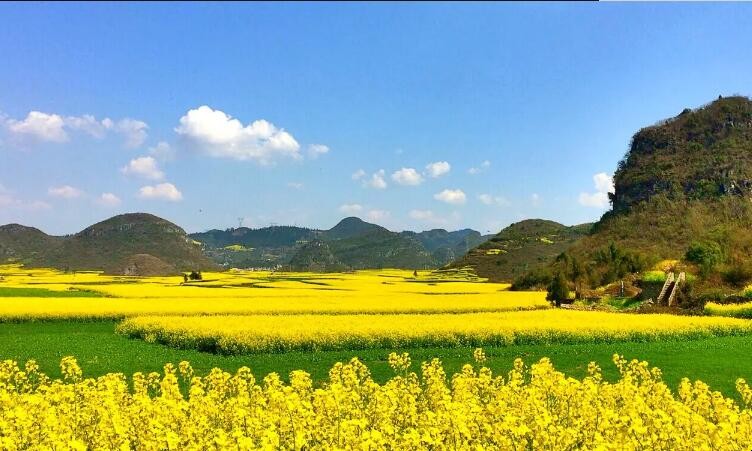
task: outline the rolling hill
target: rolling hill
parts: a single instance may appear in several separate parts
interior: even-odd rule
[[[63,237],[54,237],[32,228],[15,225],[0,226],[0,246],[2,259],[17,261],[32,267],[49,267],[74,270],[103,270],[110,273],[122,274],[139,261],[141,268],[158,267],[161,275],[169,268],[174,268],[173,272],[188,270],[217,268],[215,264],[203,255],[201,248],[190,239],[182,228],[164,219],[145,213],[119,215],[93,225],[76,234]]]
[[[538,269],[551,263],[560,254],[568,249],[578,240],[587,235],[592,224],[585,224],[569,227],[553,221],[538,219],[531,219],[515,223],[507,227],[454,262],[452,266],[458,267],[469,266],[473,268],[478,276],[487,278],[492,281],[503,282],[509,282],[529,271]]]

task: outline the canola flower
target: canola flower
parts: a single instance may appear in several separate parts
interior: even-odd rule
[[[363,271],[352,274],[278,273],[247,271],[230,271],[223,273],[204,273],[204,280],[185,284],[181,277],[129,277],[104,275],[98,272],[68,273],[45,269],[29,269],[0,265],[0,288],[40,288],[52,290],[88,290],[100,293],[104,297],[30,297],[25,294],[20,297],[0,297],[0,321],[51,320],[61,319],[80,320],[116,319],[141,315],[295,314],[316,313],[330,314],[443,313],[495,312],[550,308],[543,292],[512,292],[507,290],[509,285],[481,283],[462,271],[427,272],[416,278],[412,272],[400,270]]]
[[[740,319],[667,315],[663,314],[632,314],[550,309],[544,310],[491,313],[403,315],[278,315],[162,316],[145,316],[128,318],[116,327],[117,333],[177,347],[232,354],[269,352],[366,349],[376,348],[471,346],[560,343],[585,343],[674,339],[687,339],[752,333],[752,322]]]
[[[286,384],[275,372],[258,381],[246,366],[231,374],[215,368],[204,377],[196,376],[188,362],[164,365],[164,373],[134,374],[129,380],[122,374],[108,374],[97,379],[85,378],[74,357],[61,360],[62,380],[54,380],[41,373],[33,360],[20,369],[15,361],[0,362],[0,448],[8,450],[29,449],[132,449],[139,450],[274,449],[297,450],[362,449],[580,449],[625,450],[657,449],[676,450],[747,450],[752,439],[752,390],[744,380],[737,380],[742,406],[699,381],[682,380],[675,394],[662,380],[660,370],[638,360],[627,361],[616,354],[613,359],[621,375],[615,383],[604,381],[599,367],[592,362],[584,379],[573,379],[555,370],[546,357],[528,368],[519,358],[507,375],[496,375],[487,367],[467,365],[449,378],[438,359],[422,363],[419,373],[410,372],[410,356],[393,354],[388,359],[397,374],[382,385],[372,380],[368,368],[357,359],[332,366],[327,383],[315,387],[308,372],[292,371]]]
[[[449,313],[492,312],[543,309],[550,308],[550,304],[544,299],[546,293],[524,292],[502,292],[497,294],[466,296],[422,296],[410,294],[395,295],[382,298],[375,296],[332,296],[325,294],[303,297],[281,297],[233,298],[231,293],[226,293],[224,298],[163,298],[159,299],[143,298],[32,298],[28,297],[10,298],[0,298],[0,322],[48,319],[92,320],[101,319],[115,319],[143,315],[222,315],[231,314],[242,315],[255,314],[278,315],[303,314],[328,314]]]
[[[723,316],[741,318],[752,318],[752,302],[748,302],[735,304],[722,304],[710,302],[705,305],[704,310],[705,313],[712,316]]]

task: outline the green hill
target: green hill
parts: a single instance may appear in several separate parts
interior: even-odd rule
[[[8,261],[13,260],[21,262],[29,262],[43,257],[46,253],[51,251],[62,244],[63,238],[48,235],[38,229],[17,224],[7,224],[0,227],[0,261]]]
[[[632,139],[629,150],[614,172],[615,192],[611,197],[613,208],[594,225],[592,233],[575,244],[559,259],[546,270],[550,274],[561,270],[571,282],[595,287],[620,279],[631,273],[647,269],[663,259],[679,260],[682,268],[700,275],[699,288],[742,286],[752,280],[752,110],[752,101],[744,97],[728,97],[719,99],[696,110],[685,109],[679,115],[638,131]],[[529,274],[522,286],[546,279],[540,272]]]
[[[165,268],[173,267],[180,270],[211,269],[217,266],[204,256],[199,245],[190,240],[184,230],[173,223],[152,215],[143,213],[119,215],[93,225],[74,235],[63,237],[51,237],[36,229],[15,225],[2,226],[0,234],[0,249],[11,249],[10,253],[5,251],[2,256],[5,261],[12,259],[33,267],[50,267],[75,270],[90,270],[97,269],[112,273],[122,274],[134,263],[133,256],[140,256],[139,261],[161,262],[160,271],[164,272]]]
[[[330,240],[336,240],[340,239],[351,238],[373,232],[390,232],[386,229],[378,225],[366,222],[356,217],[348,217],[341,220],[340,222],[330,229],[321,233],[323,239]]]
[[[578,240],[587,234],[592,224],[585,224],[569,227],[553,221],[538,219],[531,219],[515,223],[507,227],[454,262],[451,266],[458,267],[471,266],[479,276],[487,278],[492,281],[509,282],[529,271],[538,269],[552,263],[557,256],[569,248]]]

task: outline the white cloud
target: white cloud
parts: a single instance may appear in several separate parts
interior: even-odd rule
[[[381,210],[370,210],[367,214],[367,220],[373,222],[386,220],[390,218],[391,214],[389,211]]]
[[[244,161],[251,160],[263,165],[269,165],[274,163],[276,159],[285,157],[295,159],[302,158],[299,152],[300,146],[291,134],[264,120],[257,120],[245,126],[238,120],[219,110],[215,110],[205,105],[198,108],[190,110],[180,119],[180,125],[174,130],[189,143],[209,156],[220,158],[227,158]]]
[[[30,111],[24,120],[6,119],[5,124],[9,132],[19,137],[26,137],[43,142],[64,142],[69,139],[67,133],[64,129],[65,123],[62,117],[56,114],[49,114],[37,111]]]
[[[83,193],[81,190],[68,185],[64,185],[57,187],[50,187],[48,190],[48,194],[53,197],[68,199],[79,198]]]
[[[536,207],[539,206],[542,200],[541,196],[539,194],[535,193],[534,192],[531,196],[531,204]]]
[[[158,160],[163,162],[166,161],[170,161],[174,159],[176,155],[175,151],[168,143],[164,141],[159,141],[156,145],[149,148],[149,153]]]
[[[401,185],[414,186],[421,184],[423,181],[423,177],[413,168],[402,168],[399,170],[394,172],[391,176],[392,180]]]
[[[344,204],[339,207],[339,211],[346,214],[356,214],[362,211],[363,207],[359,204]]]
[[[145,122],[138,120],[127,118],[125,119],[119,120],[115,126],[115,130],[126,138],[125,146],[131,148],[136,148],[141,146],[146,141],[148,126]]]
[[[605,173],[601,172],[594,175],[593,179],[595,187],[598,192],[602,192],[613,193],[615,190],[613,178]]]
[[[304,186],[304,184],[299,182],[288,182],[287,185],[290,188],[298,190],[302,189]]]
[[[158,167],[157,161],[152,156],[143,156],[131,160],[125,167],[121,168],[121,172],[126,175],[139,177],[151,180],[162,180],[165,174]]]
[[[81,116],[69,116],[65,118],[65,125],[71,129],[83,131],[93,137],[100,139],[105,138],[107,131],[113,128],[113,122],[108,118],[99,121],[92,115],[85,114]]]
[[[114,207],[120,205],[121,199],[112,193],[106,192],[107,193],[102,193],[96,201],[97,204],[108,207]]]
[[[433,178],[437,178],[448,173],[451,169],[451,165],[445,161],[440,161],[431,163],[426,166],[426,171],[427,175]]]
[[[364,185],[376,189],[384,189],[388,186],[384,178],[385,176],[385,171],[382,169],[371,175],[370,180],[364,182]]]
[[[430,210],[420,210],[416,209],[411,211],[407,214],[411,219],[436,226],[448,227],[449,226],[455,226],[461,222],[461,217],[459,213],[455,211],[448,217],[440,217]]]
[[[0,207],[8,209],[16,209],[30,211],[35,211],[48,210],[52,208],[50,204],[42,201],[24,201],[16,198],[11,190],[0,184]]]
[[[434,199],[447,203],[456,205],[460,205],[466,203],[466,195],[462,190],[458,189],[446,189],[434,195]]]
[[[367,174],[366,173],[363,169],[359,169],[352,174],[351,177],[354,180],[359,180],[365,176]]]
[[[596,191],[592,193],[581,192],[578,200],[581,205],[589,207],[604,209],[609,206],[609,199],[608,194],[615,192],[613,178],[604,172],[595,174],[592,178]]]
[[[308,154],[310,159],[315,159],[322,155],[326,154],[331,150],[328,146],[321,144],[312,144],[308,146]]]
[[[28,139],[39,142],[49,142],[60,143],[68,141],[70,137],[68,132],[72,131],[81,132],[97,139],[102,139],[111,131],[124,135],[126,139],[126,147],[138,147],[146,140],[148,125],[143,121],[127,118],[121,120],[116,123],[109,118],[98,120],[95,116],[88,114],[77,116],[68,116],[64,118],[58,114],[35,111],[30,111],[24,120],[8,119],[0,118],[0,123],[4,123],[5,127],[12,137],[18,140]]]
[[[490,161],[488,160],[484,160],[480,165],[479,167],[473,167],[468,170],[468,173],[472,175],[476,175],[480,173],[485,172],[491,165]]]
[[[493,196],[489,194],[479,194],[478,198],[480,202],[486,205],[490,205],[507,206],[511,205],[511,202],[506,198],[502,196]]]
[[[21,203],[20,207],[25,210],[32,211],[37,211],[48,210],[52,208],[52,206],[46,202],[35,200],[37,201],[23,202]]]
[[[426,221],[434,218],[434,213],[430,210],[411,210],[409,213],[409,217],[416,220]]]
[[[172,201],[174,202],[182,200],[182,194],[173,184],[165,182],[166,183],[161,183],[154,186],[145,186],[139,189],[139,197],[145,199],[154,199]]]

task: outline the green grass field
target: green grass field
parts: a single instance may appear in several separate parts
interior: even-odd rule
[[[335,362],[348,360],[356,355],[369,366],[376,380],[382,382],[393,374],[386,361],[390,350],[363,350],[348,352],[334,352],[267,354],[244,356],[223,356],[188,350],[180,350],[123,337],[114,333],[115,322],[82,322],[61,321],[0,324],[0,359],[12,359],[23,361],[32,358],[36,359],[44,371],[53,376],[59,376],[58,364],[62,356],[75,355],[87,376],[97,376],[110,372],[122,372],[129,375],[137,371],[161,371],[163,363],[189,360],[200,375],[216,366],[231,372],[242,366],[249,366],[258,378],[272,372],[279,372],[284,378],[291,370],[302,369],[310,372],[317,381],[325,381],[329,369]],[[702,380],[728,396],[738,398],[733,384],[740,376],[752,381],[752,359],[748,358],[752,347],[752,336],[718,338],[690,341],[669,341],[637,343],[495,347],[485,348],[489,360],[487,365],[495,371],[508,372],[515,357],[521,357],[529,364],[545,356],[549,357],[558,369],[574,377],[583,377],[589,361],[595,361],[602,367],[607,378],[615,379],[617,373],[610,357],[615,353],[647,361],[663,370],[664,379],[674,389],[682,377]],[[435,357],[441,358],[449,375],[460,369],[462,364],[472,362],[472,348],[424,348],[420,349],[398,349],[411,353],[414,370],[419,370],[419,362]]]
[[[5,297],[53,297],[57,298],[64,297],[102,297],[103,295],[94,291],[78,290],[63,290],[57,291],[41,288],[11,287],[0,287],[0,298]]]

